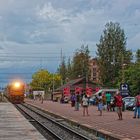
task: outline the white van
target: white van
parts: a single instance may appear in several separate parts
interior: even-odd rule
[[[100,89],[100,90],[91,96],[89,100],[90,104],[94,104],[95,100],[95,96],[99,96],[99,93],[102,93],[100,94],[104,93],[105,94],[109,92],[111,94],[112,98],[111,100],[113,100],[113,97],[116,92],[120,90],[117,89]]]
[[[117,89],[100,89],[99,91],[92,95],[94,96],[98,96],[100,92],[101,93],[105,93],[105,94],[109,92],[112,96],[113,95],[118,91],[120,90]]]

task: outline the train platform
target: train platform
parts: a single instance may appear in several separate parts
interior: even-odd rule
[[[89,116],[85,116],[85,118],[82,114],[82,108],[81,106],[79,111],[75,111],[73,106],[72,108],[70,104],[62,104],[58,102],[48,101],[44,101],[42,105],[41,101],[35,100],[26,99],[25,102],[29,104],[31,104],[37,107],[47,111],[54,114],[61,116],[81,125],[82,126],[86,127],[89,129],[93,130],[93,132],[97,131],[99,133],[104,136],[109,140],[110,139],[115,140],[140,140],[140,119],[133,119],[133,112],[131,111],[127,111],[123,112],[123,120],[118,120],[118,117],[116,112],[111,112],[103,111],[103,116],[99,116],[99,113],[96,106],[89,106]]]
[[[35,127],[30,124],[27,119],[24,118],[21,114],[14,106],[14,105],[8,102],[7,103],[1,102],[0,105],[0,140],[45,140],[45,138],[37,131]]]

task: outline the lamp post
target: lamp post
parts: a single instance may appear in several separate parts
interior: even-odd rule
[[[125,73],[124,75],[125,66],[128,64],[124,63],[124,57],[122,53],[122,83],[126,82],[125,81]]]
[[[124,64],[126,63],[122,64],[122,83],[126,82],[125,81],[125,77],[124,72],[126,64]]]

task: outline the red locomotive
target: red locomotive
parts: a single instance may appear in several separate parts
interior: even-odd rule
[[[23,82],[19,81],[15,81],[11,83],[7,86],[7,96],[10,102],[15,103],[23,103],[24,101],[25,86]]]

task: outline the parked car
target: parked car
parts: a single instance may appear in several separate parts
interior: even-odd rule
[[[135,100],[133,100],[129,102],[126,107],[127,110],[132,110],[132,112],[135,108]]]
[[[134,107],[135,103],[135,97],[125,97],[124,99],[123,97],[124,109],[129,109]],[[132,108],[132,110],[133,110],[133,109]]]

